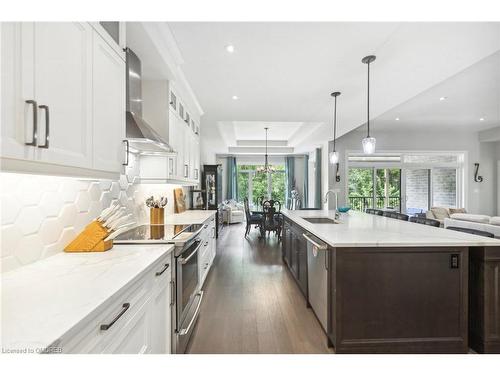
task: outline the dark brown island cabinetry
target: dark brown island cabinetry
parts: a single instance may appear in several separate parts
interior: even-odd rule
[[[409,247],[381,247],[359,248],[334,248],[330,257],[329,289],[331,296],[329,337],[337,353],[468,353],[467,327],[468,248],[442,247],[415,248]]]
[[[500,353],[500,247],[472,247],[470,251],[469,286],[469,339],[470,347],[477,352],[482,353]]]
[[[290,220],[285,219],[284,222],[282,237],[282,254],[284,262],[286,263],[291,273],[297,282],[306,299],[308,298],[307,294],[308,290],[307,281],[307,244],[302,235],[305,231]]]
[[[328,286],[324,297],[327,302],[327,339],[334,347],[336,353],[468,353],[468,285],[469,247],[369,247],[329,247],[327,259]],[[302,235],[306,230],[285,217],[282,250],[284,260],[308,301],[307,268],[307,244]]]

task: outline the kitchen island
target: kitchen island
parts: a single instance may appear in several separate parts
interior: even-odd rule
[[[301,210],[295,211],[283,210],[284,219],[283,236],[283,258],[303,293],[324,328],[328,340],[337,353],[467,353],[470,347],[479,352],[500,352],[500,288],[498,275],[500,267],[500,240],[492,239],[359,212],[344,213],[336,221],[334,211]],[[319,255],[325,260],[317,262]]]

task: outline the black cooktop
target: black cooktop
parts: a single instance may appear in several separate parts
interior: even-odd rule
[[[114,239],[114,243],[118,244],[135,243],[170,243],[187,242],[197,234],[203,226],[200,224],[179,225],[167,224],[165,225],[141,225],[131,229],[119,235]]]

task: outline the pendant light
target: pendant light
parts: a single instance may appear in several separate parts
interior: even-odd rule
[[[336,150],[336,117],[337,109],[336,111],[337,103],[337,97],[342,93],[338,92],[335,92],[331,93],[331,96],[334,97],[334,118],[333,125],[334,123],[333,130],[334,134],[333,143],[333,150],[329,155],[329,159],[331,164],[337,164],[339,160],[339,155],[337,151]]]
[[[369,55],[362,59],[362,63],[367,64],[368,71],[367,82],[368,82],[367,87],[367,137],[362,140],[362,145],[364,154],[372,154],[375,152],[376,144],[376,139],[370,136],[370,65],[377,57],[373,55]]]
[[[265,127],[266,136],[265,137],[265,162],[264,167],[258,167],[256,170],[257,173],[264,173],[268,174],[269,173],[273,173],[276,171],[274,167],[270,165],[269,165],[268,161],[267,142],[268,127]]]

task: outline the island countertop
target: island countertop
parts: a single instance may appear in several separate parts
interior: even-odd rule
[[[283,209],[282,214],[301,227],[333,247],[414,247],[437,246],[443,247],[450,246],[500,246],[500,240],[425,225],[359,212],[352,211],[342,214],[338,220],[339,224],[315,224],[308,222],[304,218],[324,217],[334,219],[336,211],[330,210],[293,210]]]

